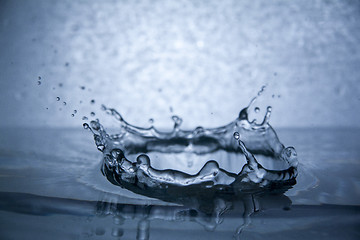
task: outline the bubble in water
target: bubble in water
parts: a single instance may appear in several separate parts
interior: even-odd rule
[[[260,108],[259,107],[255,107],[255,110],[254,110],[257,114],[260,110]]]
[[[64,101],[63,104],[64,105],[68,104]]]
[[[56,100],[59,101],[60,101],[60,97],[56,97]]]
[[[38,81],[37,84],[40,85],[41,85],[41,81]]]
[[[236,131],[233,135],[236,140],[239,140],[240,138],[240,134],[237,132]]]
[[[88,120],[88,119],[85,115],[84,117],[83,115],[82,120]]]
[[[93,98],[90,102],[91,104],[95,104],[95,100]]]
[[[90,114],[93,118],[95,116],[95,112],[91,112]]]

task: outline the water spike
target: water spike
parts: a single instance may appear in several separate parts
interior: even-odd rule
[[[178,129],[182,123],[183,119],[176,115],[174,115],[173,117],[172,115],[172,119],[174,122],[174,129]]]
[[[269,122],[271,114],[272,108],[273,107],[269,106],[267,107],[267,111],[264,117],[263,122],[259,125],[263,126]]]
[[[83,128],[86,130],[88,130],[92,132],[92,134],[95,134],[93,130],[91,128],[87,123],[83,123]]]
[[[199,136],[204,134],[205,130],[203,127],[200,126],[196,128],[195,129],[193,132],[193,133],[195,136]]]
[[[240,147],[246,158],[247,162],[252,169],[253,167],[253,169],[257,167],[258,163],[253,154],[250,152],[249,151],[246,147],[243,141],[240,140],[240,134],[239,136],[238,143]],[[235,135],[234,133],[234,137],[236,138]]]

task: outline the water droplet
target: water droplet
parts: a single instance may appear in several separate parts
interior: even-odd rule
[[[80,99],[79,103],[82,104],[82,101]]]
[[[59,83],[58,86],[61,87],[64,85],[61,83]]]
[[[153,124],[154,123],[154,119],[151,118],[148,120],[150,124]]]
[[[74,115],[76,114],[71,114],[72,117],[76,116]]]
[[[106,111],[107,110],[106,106],[102,104],[101,106],[101,110]]]
[[[96,113],[92,112],[89,114],[93,117],[96,115],[94,114]]]
[[[203,127],[199,126],[200,127],[195,128],[194,133],[194,135],[199,135],[204,133],[205,129]]]
[[[268,106],[267,109],[268,112],[271,112],[272,111],[272,107],[270,106]]]
[[[82,120],[88,120],[88,119],[85,115],[84,117],[83,115]]]
[[[85,90],[85,86],[81,86],[81,88],[80,86],[81,90]]]
[[[48,110],[48,107],[46,107],[46,110]]]
[[[260,109],[259,107],[255,107],[254,111],[257,113],[261,110]]]
[[[38,76],[38,80],[41,80],[41,76]]]
[[[68,61],[67,63],[66,61],[65,66],[68,67],[69,65]]]
[[[172,114],[173,110],[173,109],[170,105],[169,109]]]
[[[103,152],[105,148],[105,146],[103,145],[98,145],[97,148],[99,151]]]
[[[237,132],[235,132],[234,135],[233,135],[236,140],[239,140],[240,138],[240,134]]]
[[[60,101],[60,97],[56,97],[56,100],[59,101]]]
[[[273,93],[272,98],[275,98],[275,95]]]
[[[258,97],[259,96],[265,91],[266,88],[266,85],[263,85],[258,93]]]
[[[90,123],[92,128],[95,130],[99,130],[101,126],[99,122],[97,121],[91,121]]]
[[[64,105],[68,104],[64,101],[63,104]]]
[[[93,98],[90,102],[91,104],[95,104],[95,100]]]
[[[177,126],[181,125],[182,121],[183,120],[179,117],[175,115],[173,116],[172,117],[173,122],[174,121]]]
[[[41,81],[38,81],[37,84],[40,85],[41,85]]]
[[[84,123],[83,126],[84,129],[89,129],[90,128],[88,124],[86,123]]]
[[[77,110],[74,110],[74,114],[78,113],[77,112]]]

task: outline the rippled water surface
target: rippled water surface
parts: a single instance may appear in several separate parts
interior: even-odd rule
[[[359,227],[360,221],[360,152],[358,148],[360,129],[277,129],[278,136],[285,145],[293,145],[297,150],[299,161],[297,184],[284,194],[258,194],[256,197],[249,195],[234,199],[223,197],[214,198],[212,203],[203,203],[201,199],[187,206],[141,196],[108,182],[100,172],[101,154],[96,150],[88,131],[75,129],[1,129],[0,142],[0,239],[46,239],[231,239],[236,231],[240,232],[239,239],[305,239],[358,239],[360,235]],[[232,165],[228,163],[228,168],[240,168],[236,164]],[[220,163],[226,164],[225,160]]]

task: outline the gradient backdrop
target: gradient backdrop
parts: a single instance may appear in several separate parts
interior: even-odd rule
[[[0,111],[2,127],[27,127],[80,127],[83,116],[90,117],[90,112],[94,112],[106,126],[115,126],[111,118],[101,115],[100,103],[118,109],[128,121],[137,125],[148,126],[148,118],[155,118],[155,125],[166,128],[172,125],[170,118],[171,114],[177,114],[184,118],[184,129],[201,125],[209,127],[221,125],[232,121],[263,85],[268,85],[263,98],[263,105],[273,105],[271,124],[277,127],[359,127],[360,106],[360,1],[216,1],[93,1],[1,0],[0,5]],[[70,116],[76,110],[75,118]],[[89,103],[94,98],[95,104]],[[37,85],[40,77],[41,85]]]

